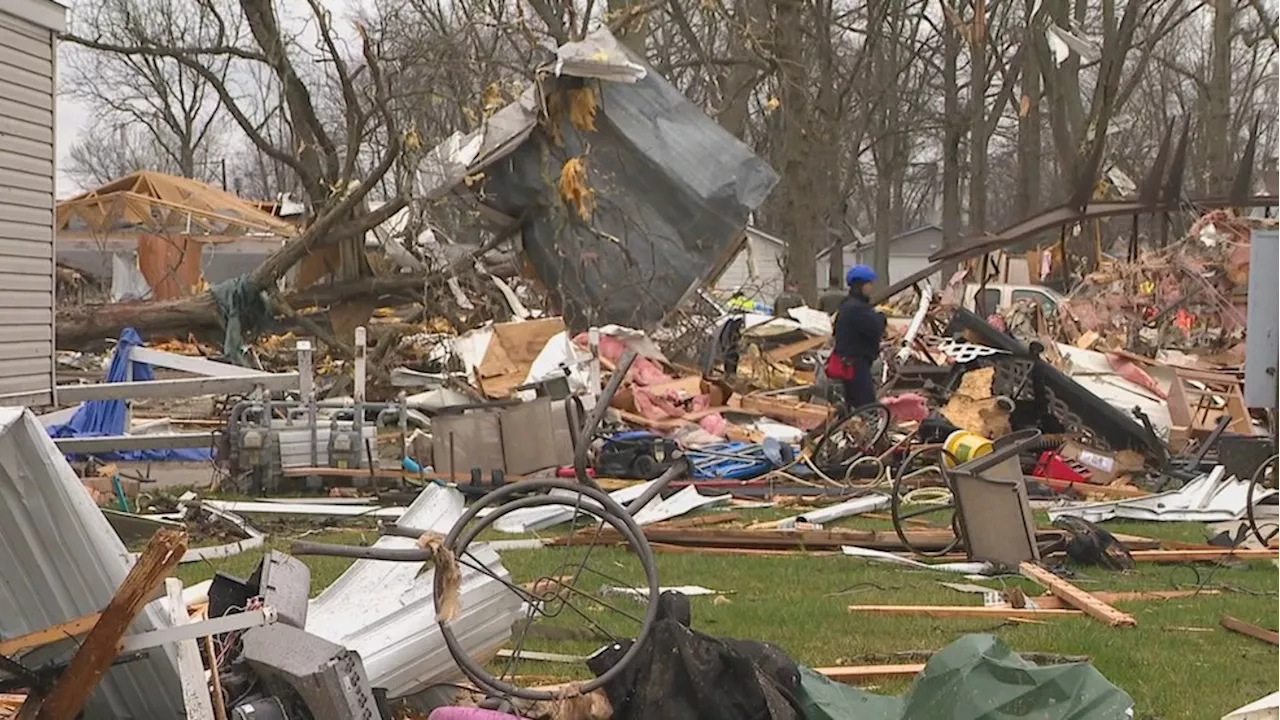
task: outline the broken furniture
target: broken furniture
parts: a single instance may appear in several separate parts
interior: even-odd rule
[[[953,493],[960,532],[964,539],[966,553],[970,559],[995,563],[1002,566],[1015,567],[1025,561],[1038,561],[1040,557],[1036,539],[1036,524],[1031,511],[1025,482],[1020,465],[1020,454],[1036,445],[1041,435],[1038,430],[1030,429],[1016,432],[996,440],[990,453],[950,469],[942,468]]]
[[[540,397],[524,403],[499,402],[446,408],[432,419],[432,463],[438,471],[454,479],[466,477],[477,467],[484,476],[496,471],[512,475],[522,475],[548,468],[572,465],[575,440],[571,428],[576,427],[581,416],[581,403],[576,399],[553,400],[548,397]]]
[[[1172,425],[1170,432],[1170,447],[1176,451],[1182,450],[1191,440],[1203,441],[1214,431],[1220,417],[1225,414],[1230,417],[1226,430],[1239,435],[1250,436],[1254,434],[1252,420],[1244,400],[1241,380],[1234,375],[1179,368],[1175,368],[1175,379],[1168,397],[1169,412]]]

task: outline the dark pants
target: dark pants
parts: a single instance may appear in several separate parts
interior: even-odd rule
[[[870,361],[862,360],[853,360],[854,376],[852,380],[843,381],[843,390],[846,409],[850,411],[877,402],[875,382],[872,373],[872,365]]]

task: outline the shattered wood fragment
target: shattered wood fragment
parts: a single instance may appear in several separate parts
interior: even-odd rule
[[[1024,562],[1019,565],[1019,570],[1022,575],[1038,583],[1066,602],[1095,618],[1114,626],[1136,626],[1136,618],[1112,607],[1094,596],[1036,564],[1029,562]]]
[[[187,548],[187,536],[183,531],[164,529],[157,531],[141,554],[112,599],[41,706],[36,717],[40,720],[71,720],[78,715],[103,675],[116,658],[120,641],[134,619],[152,597],[156,588],[180,561]]]
[[[1267,642],[1273,645],[1280,645],[1280,633],[1268,630],[1227,615],[1222,618],[1221,623],[1224,628],[1239,633]]]

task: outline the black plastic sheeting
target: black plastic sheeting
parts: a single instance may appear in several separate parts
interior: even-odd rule
[[[568,107],[567,89],[585,83],[596,89],[596,131],[578,132],[567,119],[567,110],[558,112],[560,144],[541,126],[514,152],[488,168],[481,195],[483,202],[513,217],[527,217],[523,235],[524,250],[541,283],[555,296],[568,326],[574,330],[609,322],[647,329],[662,319],[699,280],[704,280],[742,234],[750,214],[764,201],[779,179],[767,163],[702,112],[647,65],[647,77],[633,84],[573,78],[556,79],[549,104]],[[582,221],[576,208],[562,203],[557,187],[563,162],[570,157],[584,157],[596,207],[588,222]]]
[[[784,652],[768,643],[714,638],[689,628],[689,599],[670,590],[659,597],[659,615],[639,653],[622,673],[603,688],[610,702],[614,720],[742,720],[799,720],[804,717],[796,696],[800,687],[800,670]],[[628,641],[609,646],[588,659],[588,667],[599,677],[631,647]]]

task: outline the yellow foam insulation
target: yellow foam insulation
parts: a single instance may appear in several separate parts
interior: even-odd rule
[[[595,204],[594,192],[588,185],[586,164],[583,158],[575,157],[567,160],[564,164],[559,175],[558,189],[564,203],[576,206],[579,217],[584,221],[590,221]]]
[[[571,124],[580,131],[596,132],[595,118],[597,110],[597,104],[594,89],[588,85],[580,88],[575,88],[568,91],[569,97],[569,116]]]

